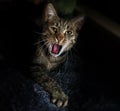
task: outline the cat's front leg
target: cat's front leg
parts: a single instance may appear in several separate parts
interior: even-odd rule
[[[51,101],[54,103],[56,103],[58,107],[62,107],[60,106],[66,107],[68,104],[68,96],[66,95],[65,94],[61,89],[61,91],[58,89],[54,91],[52,91],[52,97]]]
[[[39,74],[35,75],[37,74],[34,75],[34,80],[38,83],[49,93],[50,93],[51,97],[51,102],[55,104],[59,107],[66,107],[68,104],[68,96],[64,93],[62,89],[55,80],[49,77],[48,75],[44,74],[40,74],[40,71]]]
[[[54,79],[47,77],[47,75],[44,76],[45,77],[46,76],[46,78],[49,78],[47,82],[42,84],[51,95],[51,102],[54,103],[59,107],[64,106],[62,107],[66,107],[68,104],[68,96],[64,93],[62,89],[57,83]]]

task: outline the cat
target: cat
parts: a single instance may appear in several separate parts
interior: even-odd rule
[[[76,42],[78,35],[78,33],[81,28],[83,24],[84,18],[84,16],[79,16],[74,18],[70,20],[66,20],[58,16],[57,12],[54,7],[51,3],[48,3],[45,9],[43,16],[43,29],[40,38],[37,42],[37,46],[35,54],[33,61],[33,65],[34,64],[31,68],[32,79],[43,87],[51,96],[51,102],[56,104],[59,107],[66,107],[68,104],[68,96],[64,93],[62,89],[55,80],[50,77],[49,77],[48,73],[58,67],[59,67],[59,65],[65,62],[67,57],[67,52],[73,47]]]

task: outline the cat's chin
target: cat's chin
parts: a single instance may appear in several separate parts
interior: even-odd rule
[[[51,51],[53,50],[49,50],[50,55],[54,57],[59,57],[60,55],[60,53],[56,54]]]
[[[59,57],[60,55],[59,54],[55,54],[51,52],[50,51],[50,55],[54,57]]]

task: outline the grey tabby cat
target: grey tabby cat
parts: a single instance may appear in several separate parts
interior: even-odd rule
[[[50,77],[49,77],[48,73],[52,70],[53,70],[57,67],[62,63],[64,63],[67,57],[66,53],[71,49],[76,42],[78,34],[78,32],[81,28],[83,23],[84,17],[82,16],[74,18],[73,19],[68,21],[64,19],[58,17],[57,13],[55,9],[51,3],[50,3],[46,6],[44,14],[44,19],[43,23],[44,23],[43,27],[43,31],[41,35],[40,39],[37,44],[37,47],[34,59],[33,61],[34,65],[31,69],[32,73],[32,76],[34,80],[35,81],[41,85],[46,91],[50,93],[51,97],[51,102],[55,103],[58,107],[64,107],[68,105],[68,96],[64,93],[62,89],[55,80]],[[43,48],[44,47],[46,48]]]

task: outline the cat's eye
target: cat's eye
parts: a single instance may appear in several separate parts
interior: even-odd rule
[[[54,23],[54,24],[57,28],[58,24],[58,23]]]
[[[72,31],[66,31],[66,34],[71,35],[72,35]]]
[[[52,31],[56,33],[57,32],[57,28],[53,27],[51,27]]]

